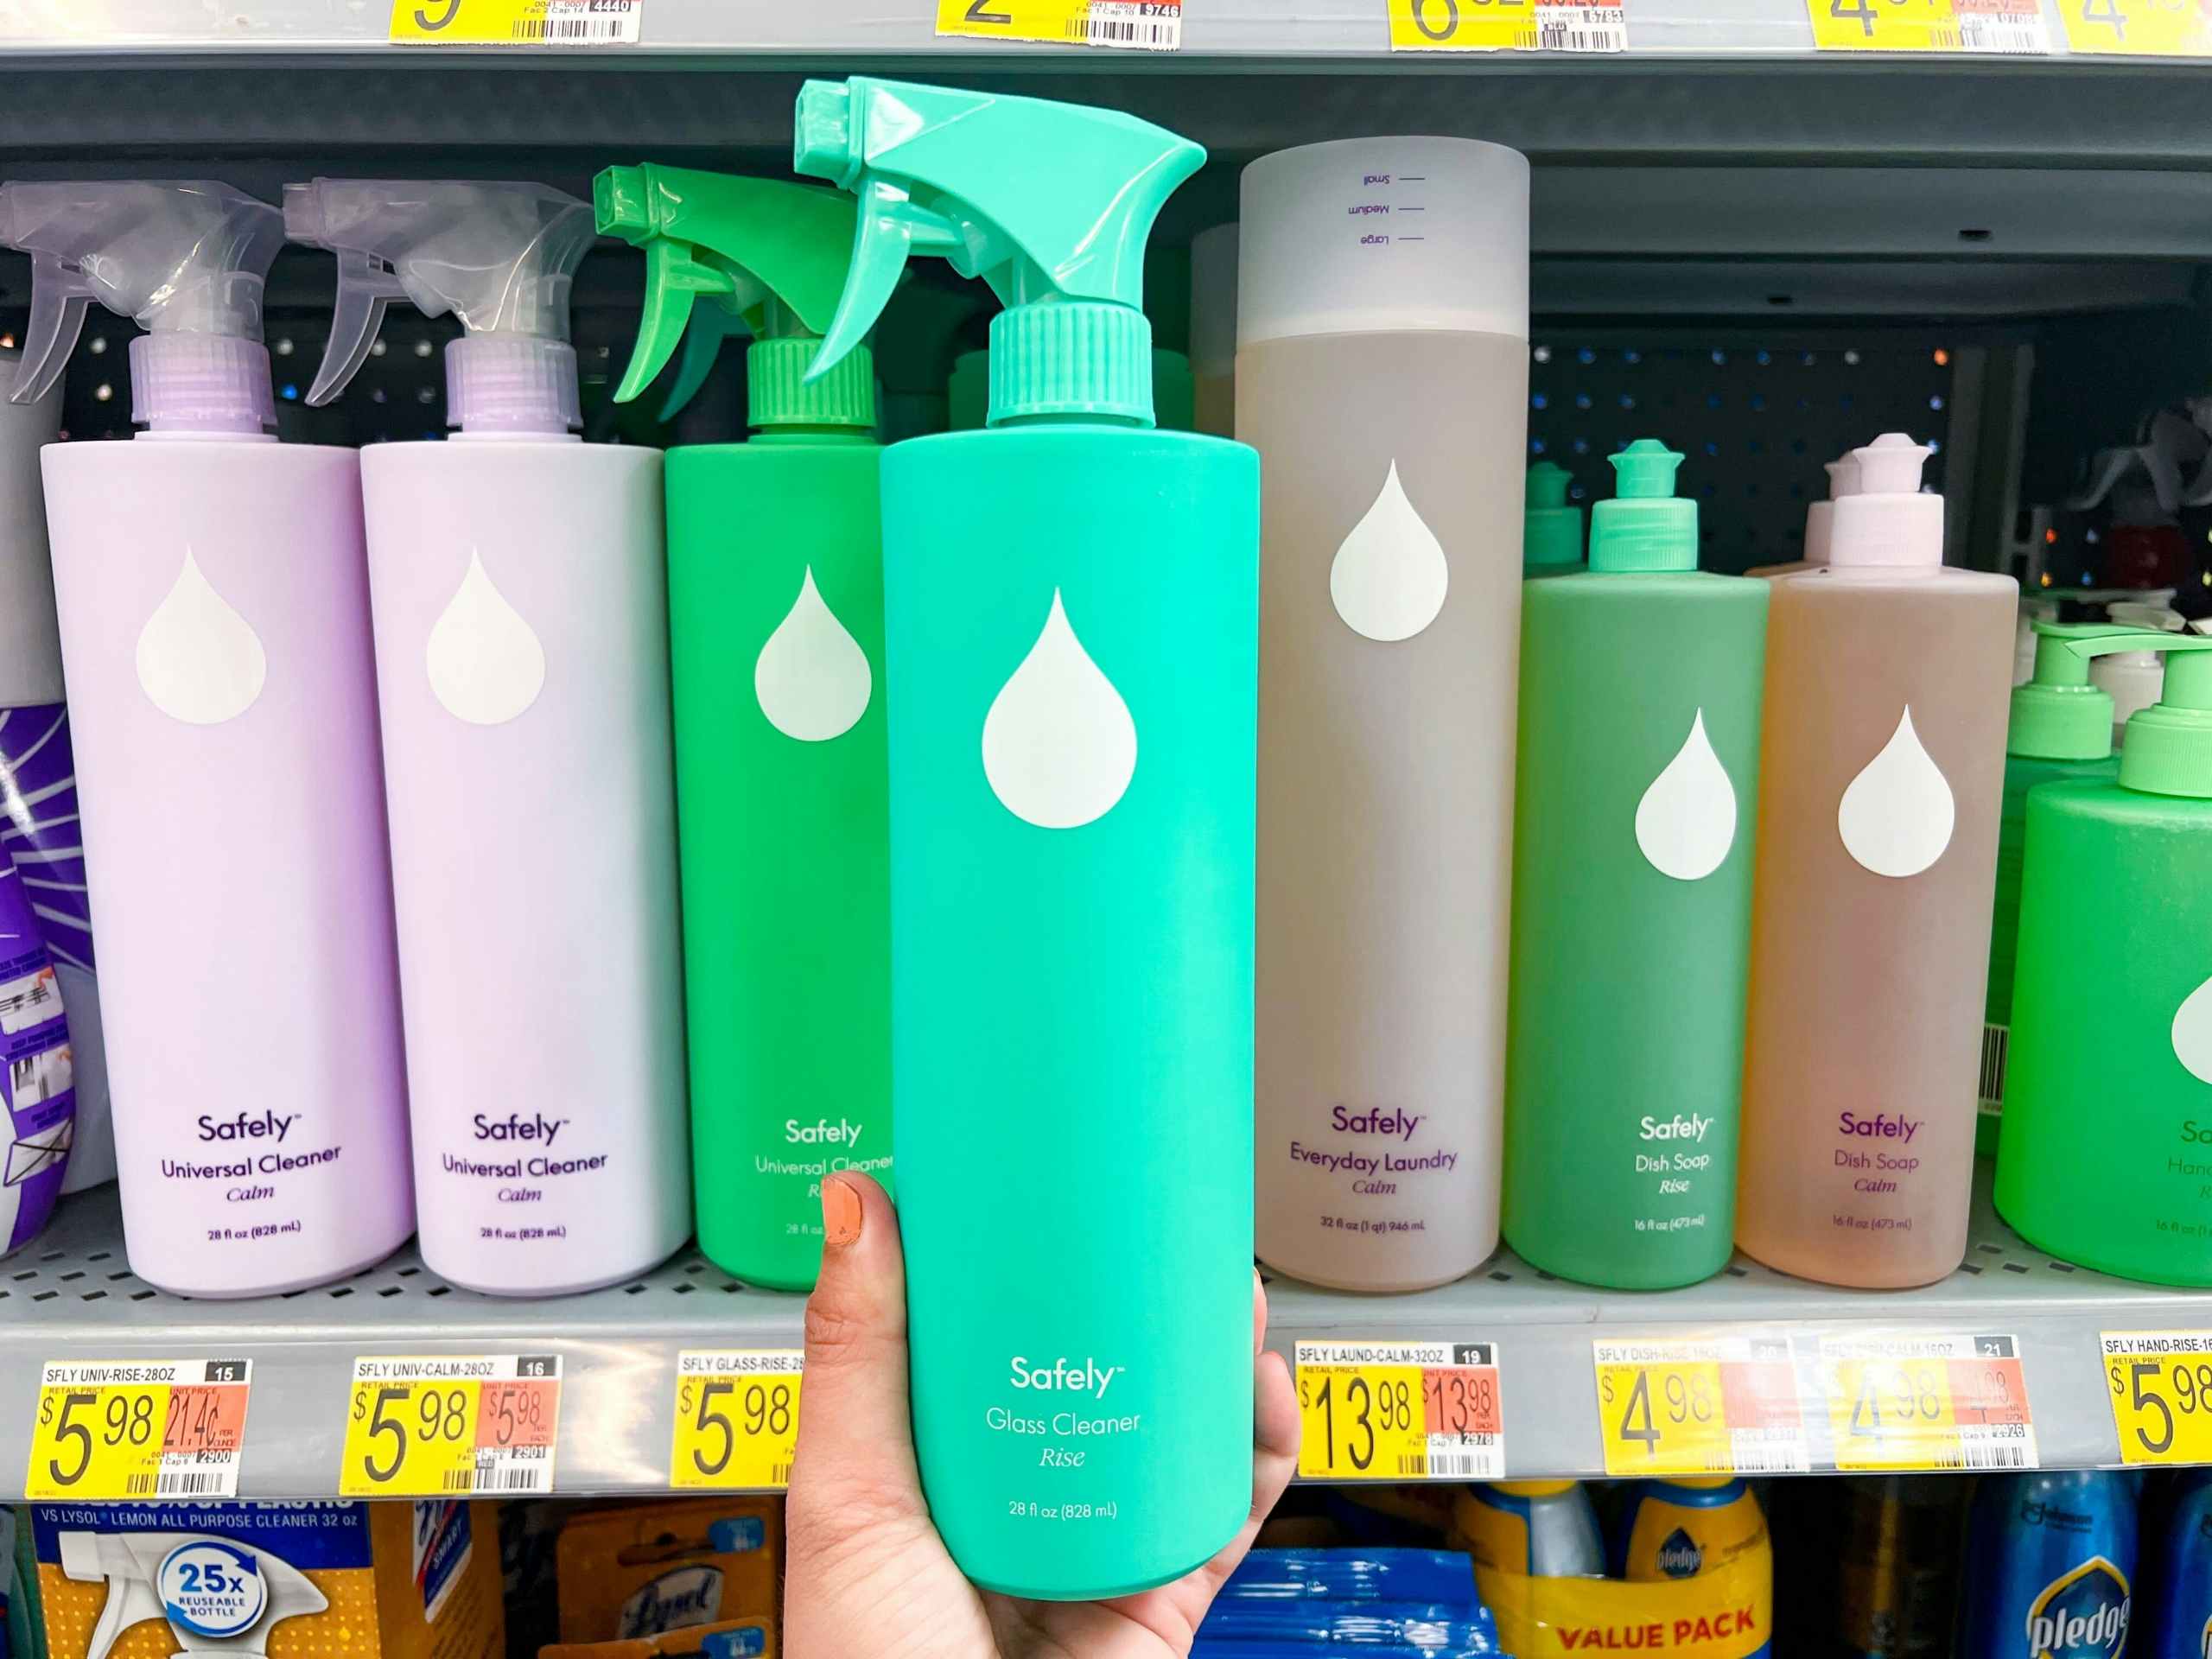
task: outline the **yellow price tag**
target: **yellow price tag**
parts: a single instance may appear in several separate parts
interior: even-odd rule
[[[1342,1481],[1500,1478],[1504,1472],[1502,1400],[1497,1349],[1493,1344],[1299,1342],[1294,1353],[1301,1421],[1299,1473],[1306,1478]]]
[[[1816,47],[1819,50],[1878,53],[2042,55],[2052,48],[2038,0],[1806,0]]]
[[[1390,50],[1469,52],[1503,50],[1611,53],[1627,49],[1625,0],[1387,0]]]
[[[1182,0],[937,0],[936,33],[938,36],[1147,50],[1176,50],[1180,45]]]
[[[2102,1333],[2101,1342],[2107,1390],[2123,1462],[2129,1465],[2193,1465],[2212,1463],[2212,1330]]]
[[[640,40],[644,0],[392,0],[387,39],[393,43],[420,46],[499,47],[588,47],[637,44]]]
[[[25,1494],[33,1500],[235,1497],[251,1376],[251,1361],[240,1360],[49,1363],[42,1370],[25,1482]]]
[[[1823,1338],[1819,1344],[1819,1367],[1835,1468],[1846,1471],[2031,1468],[2037,1465],[2037,1447],[2017,1344],[2011,1336],[1895,1333]]]
[[[802,1351],[796,1350],[684,1351],[678,1357],[670,1484],[674,1488],[724,1491],[784,1489],[789,1481],[796,1444],[802,1382]]]
[[[1735,1338],[1594,1342],[1603,1461],[1608,1476],[1803,1471],[1809,1466],[1788,1344],[1783,1338]]]
[[[2061,0],[2061,16],[2069,51],[2078,54],[2120,55],[2212,57],[2212,24],[2195,0]]]
[[[560,1361],[557,1356],[357,1358],[347,1406],[338,1494],[347,1498],[544,1495],[551,1491],[560,1389]]]

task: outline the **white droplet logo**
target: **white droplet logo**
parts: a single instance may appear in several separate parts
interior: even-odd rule
[[[816,742],[836,738],[852,728],[867,710],[872,693],[872,674],[864,652],[822,599],[809,566],[791,608],[771,634],[757,658],[754,679],[757,700],[765,716],[782,734],[797,741]]]
[[[1345,623],[1362,636],[1382,642],[1394,642],[1416,636],[1433,621],[1443,607],[1449,583],[1449,570],[1442,546],[1406,495],[1394,460],[1376,499],[1340,545],[1330,569],[1330,590],[1336,610]]]
[[[2212,979],[2209,979],[2182,1001],[2172,1023],[2171,1036],[2176,1055],[2183,1067],[2200,1080],[2212,1084]]]
[[[1738,820],[1737,802],[1730,779],[1710,742],[1700,709],[1680,749],[1643,794],[1635,816],[1635,837],[1646,859],[1662,874],[1681,881],[1700,880],[1718,869],[1732,847]]]
[[[216,725],[242,715],[257,699],[266,678],[266,653],[254,629],[207,582],[188,546],[179,572],[166,596],[143,625],[136,645],[136,669],[143,690],[158,709],[177,721],[197,725]]]
[[[983,768],[994,792],[1008,810],[1027,823],[1047,829],[1073,829],[1097,820],[1119,803],[1133,776],[1137,759],[1137,734],[1128,709],[1120,694],[1088,654],[1069,622],[1058,588],[1037,641],[993,701],[982,732]]]
[[[1889,742],[1854,779],[1843,793],[1838,808],[1838,830],[1852,858],[1872,873],[1896,879],[1914,876],[1932,867],[1947,848],[1955,825],[1955,801],[1948,784],[1916,736],[1908,704]]]
[[[491,727],[510,721],[531,708],[543,687],[546,671],[545,654],[537,635],[493,583],[476,550],[472,550],[469,565],[456,592],[429,633],[424,663],[433,694],[448,712],[467,722]]]

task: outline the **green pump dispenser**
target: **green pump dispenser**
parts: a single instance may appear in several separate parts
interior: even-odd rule
[[[2153,632],[2121,637],[2106,632],[2063,646],[2084,660],[2100,650],[2142,649],[2167,656],[2163,700],[2130,719],[2118,779],[2050,782],[2029,793],[2009,1065],[1994,1196],[2002,1215],[2039,1248],[2063,1259],[2139,1280],[2197,1287],[2212,1286],[2212,1227],[2206,1226],[2204,1195],[2212,1164],[2212,638]]]
[[[841,1167],[889,1175],[889,899],[882,577],[873,370],[864,346],[809,377],[844,279],[855,218],[850,198],[816,188],[648,164],[607,168],[594,184],[598,228],[644,249],[648,273],[639,341],[616,397],[638,397],[680,348],[692,355],[672,398],[729,333],[747,333],[751,442],[675,447],[666,455],[669,600],[695,1179],[701,1249],[720,1267],[751,1284],[808,1289],[819,1270],[821,1178]]]
[[[1118,111],[865,78],[804,86],[797,107],[796,171],[834,181],[861,198],[850,280],[813,372],[826,374],[868,330],[910,257],[930,253],[986,282],[1006,306],[991,321],[987,428],[916,438],[884,451],[882,475],[891,774],[893,1069],[916,1451],[933,1522],[970,1580],[1007,1593],[1073,1600],[1123,1594],[1179,1577],[1213,1555],[1243,1522],[1250,1501],[1255,825],[1258,673],[1259,457],[1243,444],[1155,426],[1152,327],[1142,308],[1145,242],[1164,200],[1204,162],[1198,144]]]
[[[2112,748],[2113,699],[2089,680],[2088,664],[2094,655],[2139,649],[2143,630],[2038,621],[2032,624],[2037,640],[2032,677],[2012,691],[1986,1003],[1981,1074],[1978,1090],[1977,1155],[1992,1156],[1996,1152],[2008,1055],[2028,790],[2041,783],[2068,779],[2114,779],[2120,765]]]
[[[1572,474],[1554,463],[1545,460],[1529,467],[1526,480],[1524,518],[1524,577],[1533,578],[1560,575],[1584,568],[1583,517],[1581,510],[1567,503]]]
[[[1724,1267],[1732,1249],[1769,584],[1697,570],[1698,505],[1673,493],[1680,454],[1647,438],[1611,456],[1619,493],[1592,508],[1588,570],[1526,583],[1523,597],[1503,1203],[1503,1234],[1517,1252],[1542,1270],[1609,1287],[1656,1288],[1690,1283]]]

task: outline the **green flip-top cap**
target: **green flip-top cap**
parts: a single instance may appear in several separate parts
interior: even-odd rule
[[[1617,495],[1594,504],[1591,516],[1589,563],[1594,572],[1662,572],[1695,569],[1698,562],[1697,503],[1674,494],[1675,474],[1683,457],[1656,439],[1637,439],[1609,459],[1617,474]]]
[[[1552,461],[1543,460],[1532,466],[1527,474],[1524,518],[1524,573],[1533,575],[1579,566],[1584,560],[1582,511],[1567,502],[1573,474]]]
[[[600,234],[615,235],[645,251],[648,272],[638,345],[615,397],[626,402],[645,390],[683,340],[697,301],[703,297],[726,315],[716,327],[695,328],[706,362],[687,361],[681,383],[694,391],[723,334],[742,331],[754,337],[747,355],[750,423],[755,427],[799,426],[866,429],[874,426],[874,366],[867,348],[857,346],[825,372],[815,372],[823,333],[835,318],[855,237],[855,205],[849,196],[819,188],[648,163],[605,168],[594,181],[594,212]]]
[[[826,373],[874,325],[909,257],[919,252],[944,257],[961,275],[984,278],[1006,308],[991,323],[989,423],[1073,418],[1150,425],[1154,421],[1152,328],[1142,310],[1144,251],[1158,212],[1168,195],[1204,163],[1205,149],[1178,135],[1116,111],[857,76],[843,82],[804,82],[795,110],[794,171],[834,182],[861,199],[849,276],[814,373]]]
[[[2161,702],[2136,713],[2127,722],[2119,783],[2128,790],[2188,798],[2212,799],[2212,636],[2158,633],[2132,647],[2159,652],[2168,656]]]
[[[2012,690],[2006,749],[2009,755],[2024,758],[2063,760],[2094,760],[2111,754],[2113,703],[2109,694],[2089,680],[2089,664],[2094,656],[2143,648],[2145,638],[2161,637],[2149,630],[2100,624],[2063,624],[2037,620],[2031,625],[2037,641],[2032,677]]]

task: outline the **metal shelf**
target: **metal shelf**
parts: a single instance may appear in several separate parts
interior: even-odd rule
[[[564,1494],[651,1493],[666,1490],[677,1353],[686,1347],[798,1347],[803,1299],[741,1287],[690,1252],[639,1280],[588,1295],[550,1301],[500,1301],[443,1285],[410,1249],[340,1284],[274,1299],[228,1302],[179,1300],[149,1288],[124,1266],[115,1198],[111,1191],[71,1199],[48,1235],[0,1268],[0,1483],[20,1491],[41,1363],[54,1360],[251,1357],[255,1375],[243,1459],[242,1496],[305,1499],[334,1494],[351,1364],[360,1355],[557,1352],[565,1371],[556,1489]],[[1276,1278],[1269,1283],[1269,1345],[1287,1355],[1297,1340],[1490,1341],[1499,1344],[1509,1464],[1515,1475],[1601,1475],[1592,1342],[1596,1338],[1890,1331],[2011,1335],[2018,1338],[2044,1465],[2112,1465],[2120,1461],[2097,1347],[2101,1331],[2212,1327],[2212,1295],[2137,1286],[2051,1260],[2027,1246],[1997,1218],[1981,1192],[1967,1265],[1941,1285],[1902,1293],[1858,1293],[1793,1280],[1738,1258],[1721,1276],[1686,1290],[1641,1294],[1602,1292],[1553,1279],[1504,1252],[1468,1278],[1434,1291],[1388,1298],[1334,1293]]]

